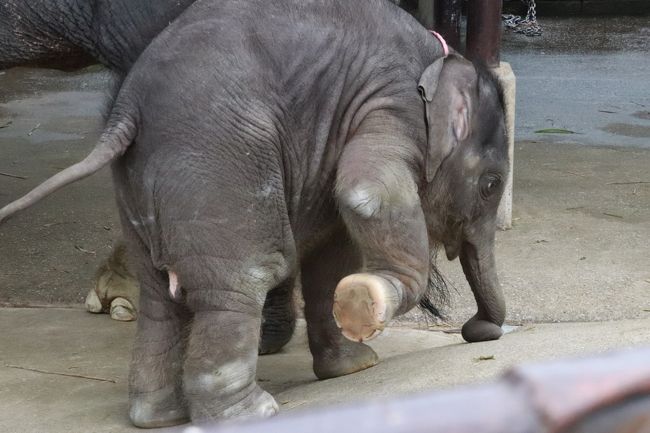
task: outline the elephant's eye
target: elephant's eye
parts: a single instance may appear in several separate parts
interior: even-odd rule
[[[501,178],[494,174],[487,174],[481,179],[480,192],[483,199],[487,199],[491,196],[498,191],[501,184]]]

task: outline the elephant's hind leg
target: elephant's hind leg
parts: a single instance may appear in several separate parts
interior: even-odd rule
[[[168,292],[169,283],[167,274],[154,268],[146,251],[136,240],[132,249],[134,260],[137,264],[141,290],[139,315],[131,365],[129,382],[130,417],[135,426],[146,428],[155,428],[181,424],[189,420],[189,414],[183,397],[182,386],[182,368],[186,342],[186,329],[190,319],[190,313],[182,306],[172,301]],[[129,227],[124,227],[125,233]]]
[[[293,292],[296,279],[292,277],[269,292],[266,298],[263,309],[263,315],[259,348],[259,354],[262,355],[275,353],[279,351],[288,343],[292,336],[295,328],[296,319],[293,298]]]
[[[252,255],[246,254],[229,253],[227,259],[205,255],[195,256],[180,260],[174,267],[186,295],[186,303],[194,313],[183,372],[184,394],[188,402],[193,422],[211,422],[226,418],[266,417],[279,411],[275,399],[256,384],[256,372],[262,311],[266,293],[277,285],[276,276],[282,273],[283,261],[278,252],[270,255],[255,254],[255,260],[234,258]]]

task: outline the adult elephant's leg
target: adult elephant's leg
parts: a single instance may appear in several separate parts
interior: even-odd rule
[[[296,319],[295,314],[295,309],[293,301],[293,293],[295,282],[295,278],[290,278],[279,286],[273,289],[268,293],[264,304],[259,351],[260,355],[276,353],[289,342],[294,332]]]
[[[334,319],[332,311],[335,288],[338,282],[347,275],[357,271],[361,264],[359,255],[348,236],[343,233],[333,237],[323,246],[312,253],[302,261],[302,290],[305,303],[305,316],[307,323],[309,345],[313,358],[313,371],[320,380],[345,375],[371,367],[379,361],[376,353],[367,345],[349,340],[343,336]]]
[[[418,304],[426,291],[430,263],[428,235],[422,208],[418,195],[417,178],[407,159],[400,159],[409,137],[400,138],[378,132],[387,129],[386,122],[390,122],[390,117],[376,114],[376,118],[370,116],[363,121],[369,125],[360,129],[357,137],[347,144],[338,164],[336,194],[340,213],[351,236],[362,253],[364,268],[362,272],[350,275],[340,281],[335,291],[334,315],[346,338],[360,342],[373,338],[379,334],[393,317],[405,313]]]
[[[130,256],[136,266],[141,290],[137,328],[132,357],[129,379],[130,418],[136,427],[155,428],[180,424],[189,420],[189,413],[184,402],[182,386],[182,368],[186,342],[186,329],[191,316],[187,309],[171,300],[169,293],[169,280],[168,275],[154,268],[150,259],[150,255],[135,233],[123,224],[125,233],[128,232]]]

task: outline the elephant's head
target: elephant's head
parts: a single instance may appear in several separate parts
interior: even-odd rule
[[[497,339],[502,335],[501,327],[505,317],[505,304],[496,273],[494,255],[494,244],[497,211],[508,173],[508,152],[506,136],[502,92],[496,78],[487,70],[453,54],[427,67],[421,79],[419,88],[425,105],[428,134],[428,145],[425,158],[426,185],[421,192],[431,243],[444,246],[448,259],[452,260],[459,256],[465,274],[475,296],[478,307],[478,313],[463,326],[462,335],[469,342]]]

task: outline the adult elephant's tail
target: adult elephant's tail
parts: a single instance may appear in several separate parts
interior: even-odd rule
[[[114,106],[106,125],[97,145],[85,159],[63,170],[45,181],[24,196],[0,209],[0,224],[14,214],[31,206],[50,194],[71,183],[84,178],[93,174],[116,159],[123,154],[134,140],[137,133],[137,124],[135,110],[125,109],[121,104]]]

